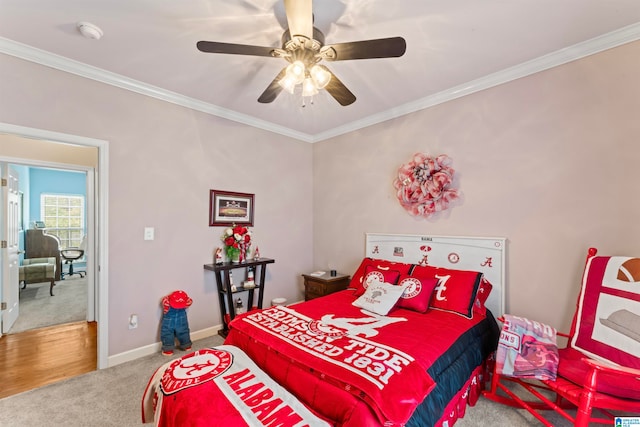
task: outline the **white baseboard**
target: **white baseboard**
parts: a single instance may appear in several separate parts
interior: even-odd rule
[[[161,351],[162,345],[161,341],[156,343],[141,347],[114,355],[108,357],[108,362],[107,367],[112,367],[127,362],[132,361],[145,356],[158,353]],[[222,325],[217,325],[190,333],[192,341],[207,338],[218,334],[218,331],[222,329]]]

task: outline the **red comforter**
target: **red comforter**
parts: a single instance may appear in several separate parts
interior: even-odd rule
[[[261,370],[238,347],[222,346],[199,350],[169,362],[157,369],[147,385],[142,400],[142,423],[154,422],[157,427],[179,427],[188,425],[194,427],[222,426],[229,427],[267,426],[294,427],[330,427],[327,423],[319,418],[305,407],[287,391],[276,383]]]
[[[261,368],[292,392],[302,401],[327,418],[335,421],[337,425],[372,425],[399,426],[406,423],[415,409],[435,385],[426,371],[437,358],[464,332],[481,320],[478,315],[473,321],[451,313],[433,310],[425,314],[403,309],[394,309],[386,316],[379,316],[353,306],[354,297],[352,291],[342,291],[326,297],[287,307],[275,307],[238,316],[230,325],[231,331],[225,343],[243,348]],[[368,410],[361,408],[365,402]]]

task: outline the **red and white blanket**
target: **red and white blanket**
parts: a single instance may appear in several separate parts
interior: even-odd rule
[[[430,365],[423,359],[419,360],[405,348],[406,344],[404,329],[413,325],[405,315],[416,316],[405,310],[399,310],[392,316],[382,316],[357,308],[350,304],[329,306],[325,304],[308,302],[287,307],[273,307],[237,317],[231,325],[232,332],[241,332],[259,342],[264,343],[274,352],[283,354],[298,366],[309,366],[325,382],[331,383],[367,402],[383,425],[402,425],[407,422],[416,407],[436,385],[425,369]],[[430,338],[426,334],[418,340],[423,343]],[[419,328],[410,330],[412,335],[421,333]],[[298,388],[301,386],[288,383],[288,387]],[[340,305],[339,311],[333,310]]]
[[[156,426],[248,426],[329,427],[328,423],[317,417],[293,396],[269,377],[241,350],[233,346],[225,345],[196,351],[167,363],[156,370],[145,390],[142,401],[142,423],[155,422]]]
[[[542,380],[556,380],[559,357],[556,341],[556,330],[548,325],[538,322],[531,321],[525,318],[504,314],[505,321],[501,333],[498,348],[496,354],[496,370],[498,374],[520,378],[532,378]]]

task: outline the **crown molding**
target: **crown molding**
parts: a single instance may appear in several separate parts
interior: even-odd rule
[[[68,58],[8,39],[0,37],[0,52],[9,55],[93,80],[168,102],[188,108],[265,130],[307,142],[312,142],[312,136],[295,130],[231,110],[227,109],[189,97],[133,79],[76,61]]]
[[[351,132],[443,103],[549,69],[640,39],[640,22],[606,34],[551,53],[463,84],[459,85],[429,96],[365,118],[347,124],[315,135],[313,142],[317,142]]]
[[[8,39],[0,37],[0,52],[9,55],[141,94],[188,108],[310,143],[322,141],[421,110],[545,70],[609,49],[640,39],[640,22],[611,32],[517,65],[423,98],[314,135],[301,132],[212,104],[201,101],[114,73],[54,54]]]

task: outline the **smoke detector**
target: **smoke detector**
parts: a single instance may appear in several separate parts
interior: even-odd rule
[[[94,24],[87,22],[78,22],[77,27],[80,32],[85,38],[94,39],[99,40],[103,35],[103,31],[99,27]]]

